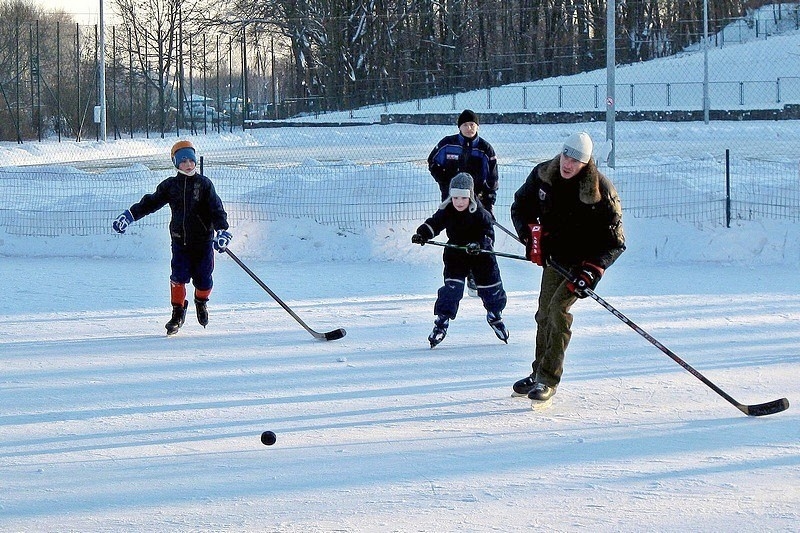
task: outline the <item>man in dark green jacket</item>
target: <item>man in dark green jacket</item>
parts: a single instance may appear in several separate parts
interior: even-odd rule
[[[605,271],[625,249],[621,204],[613,184],[599,171],[592,156],[593,144],[588,134],[581,132],[568,136],[559,155],[536,166],[516,193],[511,208],[511,217],[517,233],[526,246],[529,258],[543,267],[538,307],[535,317],[537,324],[535,358],[530,376],[515,382],[513,396],[528,396],[535,404],[551,400],[561,380],[566,349],[570,339],[573,319],[570,309],[575,301],[588,295],[546,263],[549,258],[567,269],[588,288],[594,289]]]

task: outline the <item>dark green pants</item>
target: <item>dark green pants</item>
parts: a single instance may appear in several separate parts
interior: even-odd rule
[[[577,301],[577,297],[567,289],[567,281],[556,270],[548,266],[543,269],[538,307],[535,317],[537,324],[535,359],[532,365],[535,381],[554,387],[558,385],[561,379],[566,349],[570,341],[573,316],[569,311],[573,304]]]

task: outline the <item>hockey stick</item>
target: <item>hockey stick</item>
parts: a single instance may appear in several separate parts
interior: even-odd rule
[[[681,366],[746,415],[751,416],[763,416],[778,413],[788,409],[789,405],[788,399],[784,398],[760,404],[750,405],[741,404],[666,347],[589,288],[582,289],[589,296],[622,321]],[[568,280],[575,283],[575,279],[569,270],[550,259],[547,263]]]
[[[346,335],[346,331],[342,328],[323,333],[318,332],[313,330],[286,304],[251,270],[227,247],[225,251],[247,274],[279,304],[305,329],[315,338],[319,340],[327,340],[327,341],[340,339]]]
[[[481,249],[479,253],[489,254],[492,255],[520,260],[529,261],[526,257],[518,255],[511,254],[490,250],[485,250]],[[424,243],[442,247],[460,250],[466,252],[468,247],[452,244],[429,240]]]
[[[518,236],[500,224],[495,220],[494,219],[493,224],[499,228],[504,232],[510,236],[515,240],[521,244],[524,244],[519,238]]]

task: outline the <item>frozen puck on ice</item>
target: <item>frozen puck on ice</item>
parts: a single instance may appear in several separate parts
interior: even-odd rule
[[[266,431],[261,434],[261,442],[265,445],[270,446],[276,443],[276,434],[271,431]]]

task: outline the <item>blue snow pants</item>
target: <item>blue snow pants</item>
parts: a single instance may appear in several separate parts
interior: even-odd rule
[[[481,299],[484,307],[488,312],[499,313],[503,311],[507,302],[507,297],[502,282],[495,255],[482,253],[477,255],[470,255],[463,251],[450,248],[445,248],[443,252],[444,271],[443,269],[444,284],[438,291],[438,295],[434,308],[434,315],[442,315],[452,319],[456,317],[460,302],[463,297],[466,277],[471,270],[476,282],[478,295]]]
[[[171,273],[170,280],[177,283],[186,284],[191,280],[195,288],[202,291],[211,289],[213,285],[212,275],[214,267],[214,251],[211,241],[185,245],[172,241]]]

